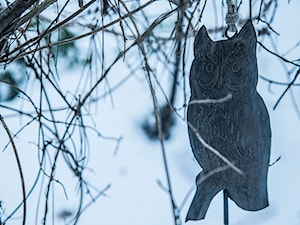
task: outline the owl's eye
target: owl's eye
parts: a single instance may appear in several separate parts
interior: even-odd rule
[[[236,73],[240,71],[241,70],[241,66],[239,62],[236,62],[232,64],[232,69],[231,67],[233,73],[234,71]]]
[[[232,90],[232,91],[236,91],[240,90],[245,87],[247,83],[248,75],[247,70],[245,71],[242,70],[241,63],[237,62],[236,62],[231,65],[231,73],[229,69],[228,72],[228,83],[227,81],[228,88]]]
[[[211,89],[217,84],[218,80],[218,76],[217,65],[212,62],[206,62],[202,63],[195,63],[193,69],[194,73],[198,75],[196,77],[198,85],[204,89],[209,90]]]
[[[205,67],[205,71],[208,73],[212,73],[214,70],[214,65],[211,63],[206,63]]]

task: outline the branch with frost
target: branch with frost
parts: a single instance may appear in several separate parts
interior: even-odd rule
[[[197,138],[204,147],[215,154],[216,155],[222,160],[230,167],[238,173],[242,175],[244,174],[243,171],[236,166],[216,149],[214,148],[205,141],[201,136],[197,130],[192,124],[187,121],[188,126],[190,127],[195,134]],[[223,103],[231,99],[232,98],[232,94],[230,93],[228,93],[225,97],[217,99],[205,99],[193,100],[189,102],[189,105],[196,104],[212,104]]]
[[[222,154],[216,149],[214,148],[206,142],[205,141],[201,136],[197,130],[191,123],[187,122],[189,127],[190,127],[195,134],[197,138],[204,147],[215,154],[216,155],[223,161],[231,168],[238,173],[242,175],[244,175],[243,171],[236,166],[235,167],[234,163],[229,160]]]
[[[217,99],[204,99],[194,100],[190,101],[188,105],[199,104],[208,104],[223,103],[231,99],[232,98],[232,94],[230,93],[225,96],[225,97]]]

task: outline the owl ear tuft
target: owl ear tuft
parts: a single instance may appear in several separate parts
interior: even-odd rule
[[[204,49],[206,49],[209,44],[211,43],[211,39],[209,38],[207,30],[205,26],[203,25],[198,32],[195,38],[194,45],[194,54],[195,56],[199,54],[198,53]]]
[[[251,21],[252,20],[248,20],[244,25],[238,34],[238,37],[241,39],[246,41],[247,42],[255,40],[256,43],[256,34],[255,29]]]

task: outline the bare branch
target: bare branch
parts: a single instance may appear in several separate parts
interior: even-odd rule
[[[38,1],[39,0],[16,0],[3,11],[1,12],[0,17],[1,24],[0,31],[0,39],[1,41],[2,37],[8,34],[14,30],[15,28],[16,30],[16,25],[12,23],[19,18],[23,12],[33,5],[34,3]]]
[[[13,139],[8,127],[7,126],[6,122],[5,122],[3,117],[0,114],[0,119],[3,126],[8,136],[14,152],[17,164],[20,177],[21,181],[22,192],[23,202],[23,217],[22,224],[25,225],[26,221],[26,205],[27,207],[26,200],[26,194],[25,185],[25,181],[22,168],[21,163],[16,147]]]

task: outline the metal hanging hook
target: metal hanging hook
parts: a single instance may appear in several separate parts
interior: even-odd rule
[[[226,29],[225,34],[227,38],[229,38],[228,33],[229,32],[234,32],[236,35],[237,31],[236,25],[235,25],[239,18],[238,11],[237,13],[237,8],[235,4],[233,4],[231,0],[226,0],[228,9],[225,20],[228,27]]]

